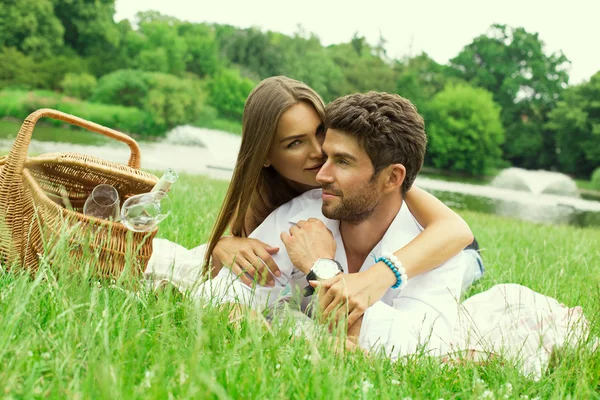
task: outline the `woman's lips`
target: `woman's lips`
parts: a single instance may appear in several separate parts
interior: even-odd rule
[[[306,168],[306,170],[311,171],[318,171],[323,165],[323,163],[319,164],[315,166],[310,168]]]

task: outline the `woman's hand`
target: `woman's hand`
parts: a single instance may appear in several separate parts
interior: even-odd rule
[[[322,281],[310,281],[311,286],[318,288],[317,292],[319,297],[319,308],[322,313],[323,321],[328,321],[334,325],[346,317],[349,331],[355,323],[361,319],[367,309],[381,298],[396,281],[395,275],[386,265],[381,262],[376,264],[366,271],[350,274],[340,274],[330,279]]]
[[[251,238],[229,237],[222,237],[217,244],[212,254],[215,264],[221,264],[225,266],[229,266],[232,272],[246,285],[251,286],[255,281],[262,285],[274,286],[274,279],[273,275],[280,278],[281,272],[271,256],[279,251],[279,247],[273,247],[259,240]]]

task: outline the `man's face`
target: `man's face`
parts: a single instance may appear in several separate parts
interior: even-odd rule
[[[317,181],[323,187],[322,204],[322,213],[328,218],[357,224],[365,220],[371,215],[378,203],[381,196],[381,190],[377,180],[374,176],[374,168],[368,155],[358,142],[356,138],[341,131],[328,129],[323,146],[323,152],[327,155],[327,160],[320,170],[316,177]]]

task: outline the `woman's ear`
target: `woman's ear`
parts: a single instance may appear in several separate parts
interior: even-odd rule
[[[386,168],[386,178],[384,186],[384,192],[387,193],[398,190],[402,185],[406,176],[406,168],[401,164],[392,164]]]

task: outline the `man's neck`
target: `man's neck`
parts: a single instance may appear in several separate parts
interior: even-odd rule
[[[348,264],[348,272],[353,273],[358,272],[371,251],[383,237],[399,211],[402,205],[402,197],[398,195],[391,195],[383,197],[371,216],[359,224],[352,224],[342,221],[340,223],[340,231],[346,253]]]

